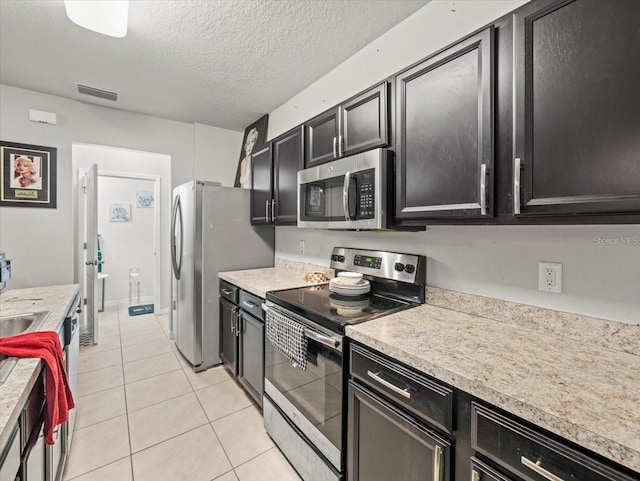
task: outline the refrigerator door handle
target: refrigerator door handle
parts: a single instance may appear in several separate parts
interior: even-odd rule
[[[174,276],[179,280],[179,274],[177,269],[176,254],[176,236],[175,232],[176,224],[176,217],[179,199],[179,196],[176,196],[172,210],[172,217],[171,224],[172,228],[171,243],[171,254],[172,268]]]
[[[177,255],[176,234],[175,230],[177,221],[179,220],[180,230],[179,229],[180,241],[180,248],[182,251],[183,243],[183,223],[180,196],[176,196],[176,201],[175,199],[172,215],[172,227],[173,229],[171,241],[172,242],[171,249],[172,265],[175,278],[179,281],[180,275],[182,259],[182,253],[181,251],[179,261]]]

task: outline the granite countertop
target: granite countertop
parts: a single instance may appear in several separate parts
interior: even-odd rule
[[[640,357],[637,353],[611,349],[592,342],[583,342],[569,337],[440,307],[426,304],[419,307],[346,328],[349,337],[479,398],[514,414],[590,450],[636,471],[640,471]],[[627,340],[637,348],[640,344],[640,326],[627,325]]]
[[[305,273],[310,272],[319,271],[324,273],[328,277],[333,277],[333,272],[330,268],[309,264],[299,263],[276,259],[276,267],[222,272],[219,273],[219,278],[237,286],[262,298],[266,298],[266,293],[270,291],[280,290],[301,287],[314,284],[305,281]]]
[[[35,312],[50,311],[40,328],[41,331],[58,331],[63,323],[65,315],[79,291],[78,285],[62,285],[56,286],[22,289],[5,290],[0,293],[0,317]],[[18,420],[20,412],[37,378],[41,360],[32,358],[21,358],[16,364],[4,383],[0,385],[0,450],[5,445],[12,430]]]

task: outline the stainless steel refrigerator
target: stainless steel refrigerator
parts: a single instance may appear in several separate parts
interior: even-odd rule
[[[253,227],[250,223],[250,190],[224,187],[214,182],[190,181],[173,189],[173,199],[171,237],[172,277],[171,332],[180,352],[193,366],[196,371],[204,370],[221,362],[220,353],[219,285],[218,272],[274,266],[274,229],[270,227]]]

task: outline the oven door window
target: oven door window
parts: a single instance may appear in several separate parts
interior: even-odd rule
[[[312,340],[308,340],[307,367],[304,371],[292,365],[290,361],[272,347],[267,339],[265,351],[265,377],[337,448],[341,451],[342,443],[342,353],[331,349]]]
[[[341,221],[345,220],[344,200],[344,175],[332,178],[308,183],[300,185],[301,199],[301,219],[305,221]]]

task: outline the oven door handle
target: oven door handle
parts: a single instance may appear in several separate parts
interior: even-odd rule
[[[340,341],[336,339],[323,335],[309,329],[304,329],[304,336],[310,339],[333,349],[337,351],[340,346]]]
[[[341,351],[341,339],[337,339],[329,336],[324,335],[310,329],[305,328],[303,332],[304,336],[310,339],[337,351]],[[266,303],[262,303],[261,307],[264,312],[267,313],[273,308]]]

